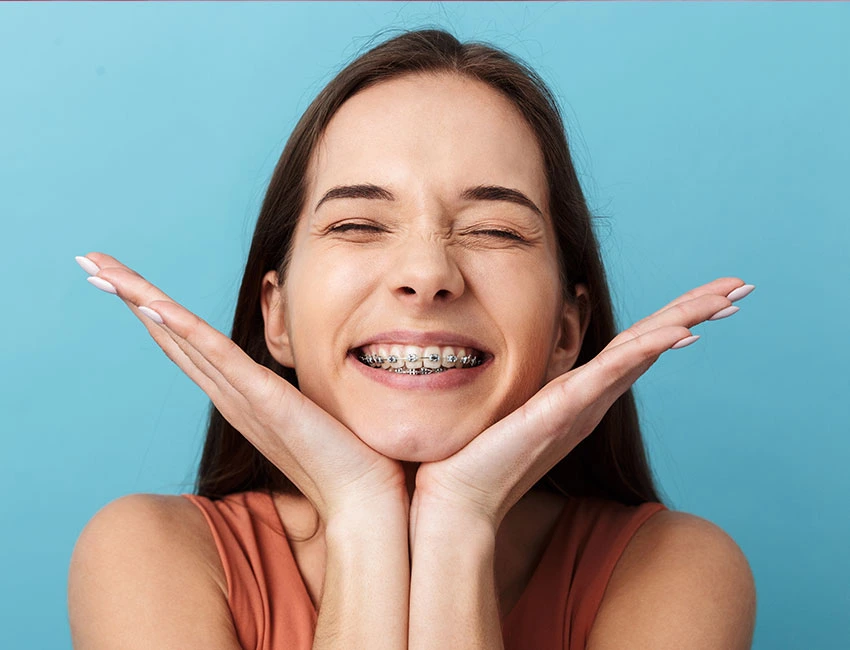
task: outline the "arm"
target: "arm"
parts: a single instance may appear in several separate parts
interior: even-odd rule
[[[68,577],[68,605],[73,647],[77,650],[123,649],[240,650],[227,601],[226,585],[219,583],[214,563],[220,562],[214,544],[192,534],[198,527],[186,524],[193,517],[202,517],[194,506],[180,497],[137,494],[120,498],[103,507],[85,527],[74,548]]]
[[[452,648],[456,650],[475,649],[497,650],[503,647],[500,616],[495,583],[494,561],[496,529],[486,520],[455,515],[444,505],[425,504],[418,498],[411,527],[412,568],[411,575],[409,649],[414,650]]]
[[[413,564],[410,613],[411,647],[443,647],[472,648],[502,648],[497,602],[493,582],[493,533],[507,513],[532,486],[594,430],[610,406],[666,351],[693,343],[690,328],[721,313],[731,305],[729,295],[744,283],[736,278],[722,278],[687,293],[615,337],[604,350],[588,363],[555,377],[521,407],[481,433],[464,448],[444,460],[422,464],[418,469],[412,511]],[[578,353],[578,327],[569,320],[571,336],[561,338],[572,345],[571,367]],[[647,621],[647,630],[654,630],[668,620],[666,611]],[[633,647],[629,634],[599,649]],[[684,632],[696,630],[685,617],[675,622]],[[704,594],[694,594],[695,607],[701,607]]]
[[[407,518],[409,498],[401,465],[366,446],[350,431],[277,374],[258,364],[229,339],[112,257],[92,252],[86,257],[98,268],[96,285],[122,299],[139,319],[162,350],[208,395],[222,415],[295,484],[317,511],[327,536],[326,572],[313,647],[321,650],[357,648],[406,648],[409,576]],[[168,586],[146,595],[144,604],[128,597],[126,621],[149,610],[159,612],[168,607],[179,588],[167,574],[171,566],[156,562],[156,551],[144,547],[145,576]],[[91,587],[106,586],[110,593],[118,592],[124,574],[110,566]],[[185,628],[173,632],[181,638],[193,638],[189,619],[176,618],[172,625]],[[102,643],[111,638],[95,626],[87,630]],[[97,564],[97,550],[84,555]],[[200,584],[198,594],[211,585]],[[168,547],[166,535],[160,545]]]
[[[85,527],[74,548],[69,572],[68,606],[73,646],[76,650],[127,650],[156,648],[164,650],[241,650],[227,599],[227,589],[215,544],[207,533],[207,524],[195,506],[181,497],[137,494],[119,498],[102,508]],[[327,564],[323,594],[313,648],[319,650],[338,648],[398,649],[406,646],[409,574],[406,509],[400,509],[395,517],[387,507],[378,521],[352,518],[345,522],[340,519],[326,531]]]
[[[341,516],[330,522],[325,531],[326,565],[324,584],[313,648],[317,650],[340,648],[399,649],[407,646],[408,616],[409,568],[406,501],[399,499],[381,506],[370,515],[354,513]]]

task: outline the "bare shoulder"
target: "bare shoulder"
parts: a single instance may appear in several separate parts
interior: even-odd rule
[[[625,648],[662,650],[687,647],[691,650],[743,650],[751,647],[756,607],[754,579],[747,559],[733,539],[717,525],[694,515],[673,511],[663,511],[655,514],[639,528],[618,562],[607,588],[587,645],[589,650]]]
[[[112,501],[95,514],[82,531],[73,550],[69,572],[68,603],[72,636],[75,649],[122,648],[201,648],[234,649],[238,646],[227,601],[226,582],[213,538],[199,509],[184,497],[135,493]]]

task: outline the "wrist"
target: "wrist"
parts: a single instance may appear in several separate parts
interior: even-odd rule
[[[387,538],[401,533],[406,537],[407,526],[409,519],[409,504],[406,499],[373,499],[366,502],[355,503],[350,507],[337,509],[329,514],[323,522],[327,544],[338,542],[349,544]]]
[[[447,500],[415,496],[411,506],[410,530],[412,544],[422,542],[428,546],[450,549],[454,547],[459,551],[472,550],[475,554],[492,552],[494,548],[498,524],[488,515],[474,508],[466,508]]]

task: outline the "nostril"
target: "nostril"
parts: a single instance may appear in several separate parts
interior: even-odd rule
[[[405,286],[406,287],[401,287],[401,291],[405,294],[408,295],[412,295],[416,293],[416,292],[413,288]]]

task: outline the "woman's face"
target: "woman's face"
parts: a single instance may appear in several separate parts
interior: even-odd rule
[[[264,279],[263,304],[268,346],[280,363],[295,368],[301,391],[383,455],[406,461],[433,461],[452,455],[493,423],[523,404],[549,379],[571,368],[578,353],[583,332],[577,310],[562,301],[555,236],[549,214],[542,154],[531,129],[511,103],[482,82],[445,74],[407,76],[370,87],[348,100],[334,116],[314,152],[309,171],[307,199],[297,227],[284,287],[277,288],[273,271]]]

